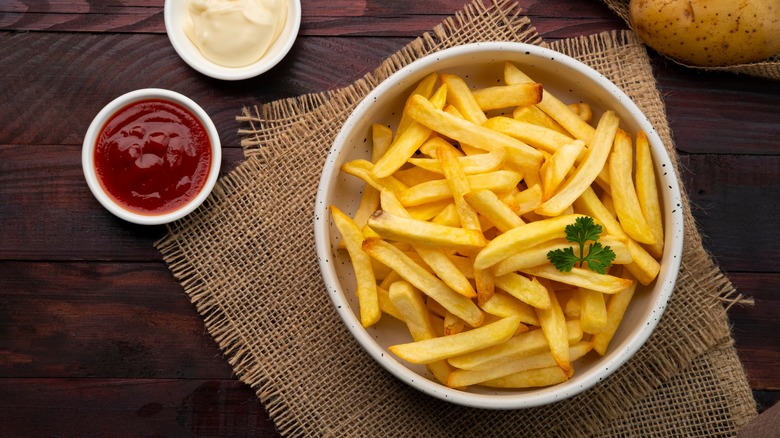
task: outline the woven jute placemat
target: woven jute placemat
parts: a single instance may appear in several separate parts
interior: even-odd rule
[[[545,45],[515,2],[499,0],[487,6],[478,0],[391,56],[374,71],[345,88],[245,108],[239,118],[246,160],[221,180],[203,207],[170,227],[167,235],[156,244],[240,379],[253,387],[281,434],[292,436],[609,436],[731,436],[758,413],[730,335],[726,307],[740,296],[705,251],[686,201],[683,205],[686,237],[682,266],[673,296],[653,335],[632,359],[599,385],[573,398],[540,408],[504,411],[482,410],[458,406],[421,394],[387,373],[362,350],[341,322],[328,297],[317,266],[312,226],[315,195],[322,165],[335,136],[355,105],[384,78],[423,55],[452,46],[478,41],[514,41]],[[672,156],[676,157],[662,101],[655,84],[645,48],[629,31],[607,33],[555,42],[546,46],[584,61],[620,86],[648,114]]]

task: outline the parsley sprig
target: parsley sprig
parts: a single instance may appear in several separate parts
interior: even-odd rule
[[[588,216],[577,217],[576,222],[565,227],[567,241],[579,244],[579,255],[575,254],[573,246],[566,248],[549,251],[547,255],[548,260],[561,272],[569,272],[578,263],[581,268],[585,262],[589,269],[600,274],[605,274],[616,256],[612,249],[608,246],[603,246],[598,240],[602,230],[601,225],[595,223],[593,218]],[[585,249],[587,242],[591,242],[587,247],[587,253]]]

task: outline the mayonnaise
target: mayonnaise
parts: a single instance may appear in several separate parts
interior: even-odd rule
[[[287,17],[287,0],[188,0],[187,15],[184,28],[185,33],[206,58],[215,63],[227,67],[242,67],[254,63],[263,56],[282,31]]]

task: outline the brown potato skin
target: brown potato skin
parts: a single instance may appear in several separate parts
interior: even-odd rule
[[[710,67],[743,64],[759,61],[780,53],[780,0],[631,0],[629,4],[629,18],[631,26],[640,38],[652,48],[671,58],[688,65]]]

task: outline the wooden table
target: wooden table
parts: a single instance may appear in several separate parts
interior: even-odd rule
[[[345,86],[377,66],[381,60],[465,5],[464,0],[366,2],[353,0],[303,1],[303,21],[298,41],[282,64],[260,78],[239,82],[219,82],[195,72],[177,57],[165,34],[161,0],[51,1],[0,1],[0,346],[0,436],[276,436],[274,427],[252,390],[238,380],[203,326],[203,322],[151,244],[164,234],[165,228],[136,226],[113,217],[91,196],[81,172],[80,155],[82,138],[93,116],[111,99],[135,88],[156,87],[171,89],[193,98],[212,116],[221,134],[224,151],[223,174],[242,160],[235,118],[242,106]],[[756,306],[731,308],[734,337],[761,410],[780,400],[780,334],[777,323],[780,318],[780,235],[777,231],[780,203],[780,82],[684,69],[651,53],[682,164],[683,178],[707,247],[742,294],[755,298]],[[519,1],[544,38],[552,40],[625,27],[624,23],[597,0],[523,0]]]

